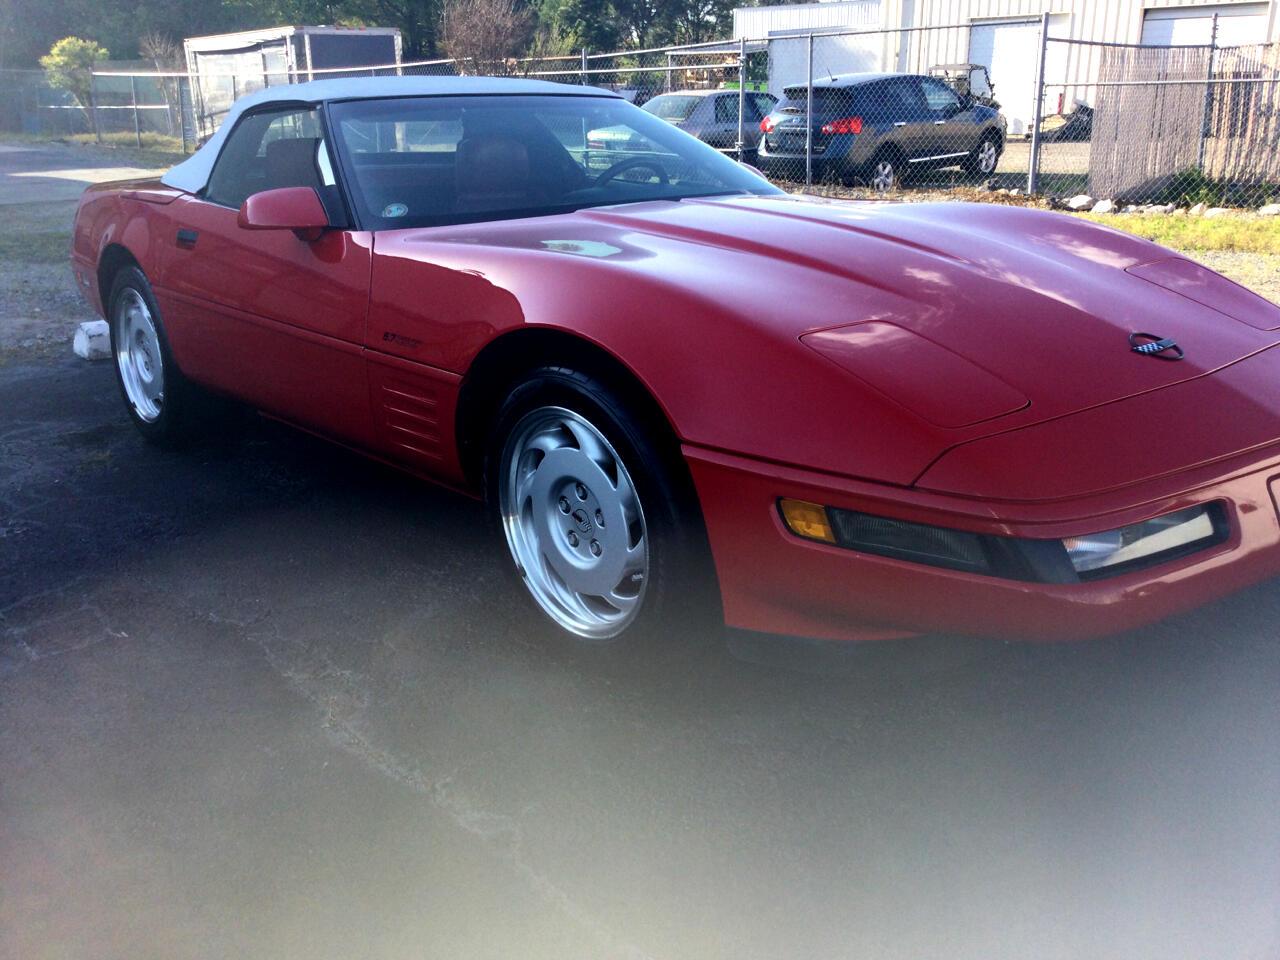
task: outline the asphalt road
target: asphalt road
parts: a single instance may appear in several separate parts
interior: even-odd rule
[[[1044,647],[947,637],[854,646],[711,634],[673,638],[673,650],[647,659],[545,641],[508,587],[479,507],[260,419],[183,454],[148,448],[125,420],[109,367],[65,359],[0,366],[0,956],[39,957],[617,957],[1275,958],[1280,950],[1280,653],[1275,582],[1152,630],[1099,642]]]
[[[125,418],[110,369],[62,355],[0,358],[0,959],[463,958],[884,958],[888,960],[1274,960],[1280,956],[1280,584],[1274,581],[1170,623],[1109,640],[1048,646],[945,637],[845,646],[699,630],[650,655],[548,641],[509,585],[479,506],[252,416],[188,452],[163,452],[144,445]]]

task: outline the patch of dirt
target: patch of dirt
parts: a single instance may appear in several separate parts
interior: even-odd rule
[[[1196,260],[1260,294],[1280,306],[1280,253],[1273,254],[1214,251],[1193,251],[1187,254],[1190,258]]]

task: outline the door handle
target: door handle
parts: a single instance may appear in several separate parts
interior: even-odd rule
[[[893,123],[893,127],[902,127],[906,125],[906,121],[897,121]]]
[[[177,246],[187,249],[193,249],[198,239],[198,232],[190,229],[177,229],[176,242]]]
[[[935,120],[933,125],[942,125],[946,123],[946,121],[944,120]]]

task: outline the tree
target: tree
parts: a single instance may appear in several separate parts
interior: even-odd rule
[[[70,36],[55,42],[48,53],[39,60],[51,85],[69,92],[85,112],[96,138],[101,141],[93,100],[92,72],[96,63],[107,59],[108,51],[95,41]]]
[[[440,17],[439,42],[446,55],[458,62],[460,71],[468,62],[475,73],[490,74],[509,72],[508,59],[513,57],[529,42],[533,20],[531,12],[514,0],[446,0]]]

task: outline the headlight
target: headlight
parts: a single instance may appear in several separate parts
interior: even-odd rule
[[[966,572],[1019,580],[1052,583],[1069,583],[1115,575],[1135,568],[1165,562],[1226,540],[1227,526],[1222,504],[1201,505],[1114,530],[1059,540],[1024,539],[971,532],[877,516],[798,500],[781,499],[778,506],[786,527],[800,537],[870,554]]]
[[[1121,528],[1096,534],[1064,539],[1063,545],[1073,566],[1082,579],[1115,573],[1120,566],[1126,568],[1160,559],[1168,559],[1224,540],[1225,524],[1219,520],[1220,508],[1215,505],[1201,505]]]

